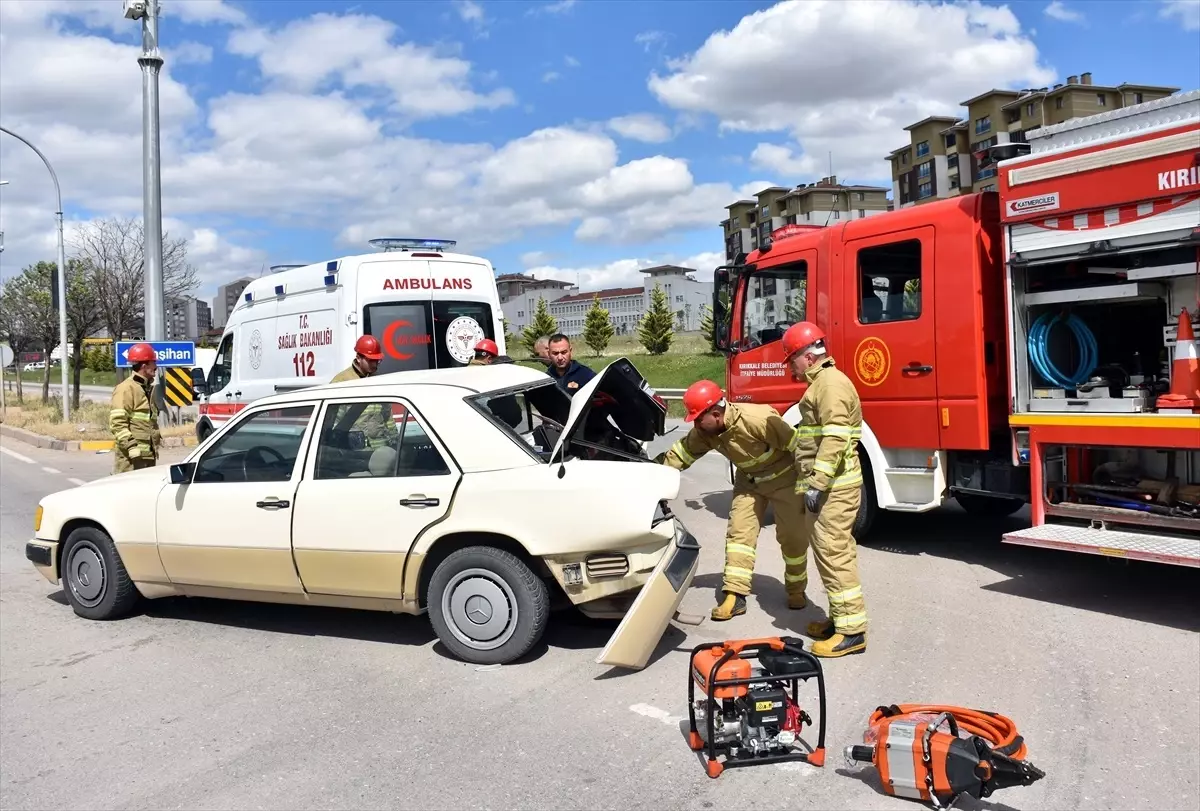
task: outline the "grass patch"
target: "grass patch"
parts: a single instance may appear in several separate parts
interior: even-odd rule
[[[96,371],[85,369],[81,371],[80,382],[81,386],[92,386],[115,387],[117,380],[116,371]],[[40,388],[43,378],[43,370],[21,371],[21,378],[24,385],[35,384]],[[61,371],[59,367],[52,367],[50,381],[51,385],[57,385],[61,383]],[[72,372],[68,366],[68,384],[73,386],[74,380]]]
[[[0,418],[0,422],[41,435],[67,441],[90,440],[111,440],[112,436],[108,430],[109,403],[82,399],[78,409],[72,409],[70,423],[62,423],[61,400],[56,398],[47,401],[27,396],[23,404],[17,406],[10,397],[6,413]],[[184,424],[177,426],[163,427],[161,431],[163,437],[189,436],[194,434],[194,424]]]

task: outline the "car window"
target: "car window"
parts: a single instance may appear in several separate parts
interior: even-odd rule
[[[269,482],[288,481],[291,477],[313,409],[312,405],[299,406],[260,411],[243,420],[215,442],[199,461],[193,479],[194,483]]]
[[[483,394],[470,398],[470,402],[499,428],[521,443],[537,456],[547,458],[553,449],[561,430],[560,420],[565,420],[570,405],[569,398],[558,386],[552,384],[530,390],[498,395]]]
[[[326,410],[319,435],[314,475],[315,480],[449,475],[451,471],[414,411],[394,400],[332,404]]]

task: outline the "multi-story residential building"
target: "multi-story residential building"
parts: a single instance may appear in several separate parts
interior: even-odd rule
[[[975,154],[989,147],[1006,142],[1024,142],[1030,130],[1080,117],[1147,102],[1175,94],[1179,88],[1124,83],[1116,86],[1094,85],[1091,73],[1082,73],[1050,88],[1015,90],[992,89],[961,103],[968,115],[962,119],[933,116],[909,126],[910,143],[886,156],[892,171],[894,201],[898,208],[966,193],[996,189],[995,167],[980,169]]]
[[[757,193],[755,200],[740,200],[727,207],[730,216],[720,223],[724,231],[726,260],[731,261],[739,253],[748,253],[757,248],[764,237],[788,224],[828,225],[847,219],[857,219],[888,211],[887,187],[839,184],[836,176],[829,176],[812,183],[800,185],[794,188],[770,187]]]
[[[211,310],[212,326],[222,328],[226,325],[229,315],[246,287],[253,279],[244,277],[219,287],[213,301]]]
[[[168,340],[189,340],[197,343],[212,328],[210,307],[205,301],[189,296],[184,296],[166,301],[165,316],[166,336]]]

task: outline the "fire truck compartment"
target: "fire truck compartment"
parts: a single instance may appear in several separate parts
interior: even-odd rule
[[[1153,414],[1158,396],[1169,391],[1176,328],[1180,310],[1195,306],[1200,265],[1194,247],[1174,247],[1152,251],[1092,258],[1077,256],[1063,262],[1011,268],[1014,304],[1013,347],[1015,373],[1014,413],[1074,413]],[[1195,324],[1200,312],[1189,310]]]

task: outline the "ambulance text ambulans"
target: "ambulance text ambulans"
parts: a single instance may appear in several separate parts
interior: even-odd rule
[[[368,333],[380,340],[384,355],[377,374],[464,366],[471,360],[475,343],[489,337],[506,353],[500,304],[492,264],[483,258],[449,252],[457,244],[451,240],[377,239],[370,242],[382,251],[285,269],[257,279],[247,286],[229,318],[206,382],[196,431],[201,440],[252,401],[276,393],[326,383],[353,361],[355,340]]]

